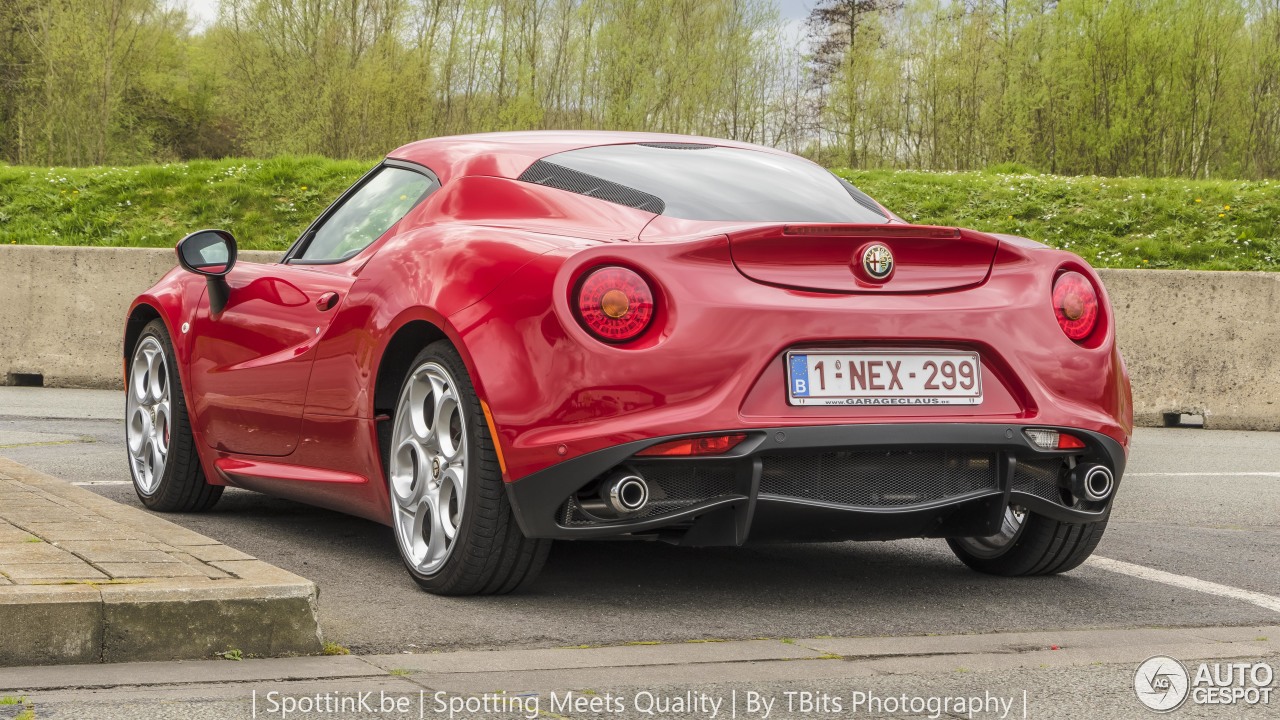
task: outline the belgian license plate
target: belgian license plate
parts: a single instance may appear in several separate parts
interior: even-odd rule
[[[982,402],[981,365],[977,353],[957,351],[894,351],[792,351],[787,353],[788,395],[791,405],[978,405]]]

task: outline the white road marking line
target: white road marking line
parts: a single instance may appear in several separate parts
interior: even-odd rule
[[[129,485],[133,482],[120,480],[114,481],[104,480],[102,481],[80,481],[70,483],[76,486],[96,486],[119,485]]]
[[[1217,596],[1230,598],[1250,603],[1280,613],[1280,597],[1242,589],[1163,571],[1139,565],[1098,556],[1093,556],[1085,564],[1097,568],[1142,579]]]
[[[1280,477],[1280,472],[1266,471],[1251,472],[1247,471],[1239,472],[1125,472],[1123,477],[1224,477],[1247,476],[1270,477]]]

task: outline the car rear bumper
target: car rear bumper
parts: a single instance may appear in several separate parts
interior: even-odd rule
[[[701,458],[635,457],[639,450],[680,437],[662,437],[619,445],[576,457],[505,485],[518,522],[528,537],[569,539],[623,536],[652,537],[687,545],[739,545],[750,541],[821,541],[994,535],[1009,503],[1067,522],[1097,522],[1107,517],[1115,489],[1101,502],[1088,502],[1070,492],[1070,467],[1097,463],[1112,471],[1117,485],[1125,467],[1125,450],[1114,438],[1092,431],[1043,425],[942,423],[841,425],[723,430],[746,433],[748,438],[726,455]],[[651,497],[644,509],[627,517],[613,517],[590,508],[600,480],[621,470],[645,478]],[[1074,435],[1085,442],[1084,449],[1045,451],[1034,445],[1023,431],[1028,427],[1057,429]]]

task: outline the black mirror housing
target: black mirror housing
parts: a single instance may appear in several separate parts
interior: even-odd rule
[[[234,266],[237,258],[237,244],[233,235],[227,231],[215,229],[206,229],[189,234],[177,243],[176,252],[180,266],[185,270],[205,277],[208,285],[208,295],[211,313],[215,316],[221,313],[226,306],[230,290],[225,278]]]
[[[235,264],[237,256],[237,244],[233,235],[227,231],[215,229],[206,229],[189,234],[177,243],[176,250],[179,264],[186,271],[212,278],[221,278],[228,274]]]

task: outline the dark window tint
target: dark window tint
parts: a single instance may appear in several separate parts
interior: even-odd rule
[[[629,144],[585,148],[552,155],[540,161],[541,166],[556,166],[661,199],[661,214],[685,219],[735,221],[877,223],[888,220],[869,198],[821,167],[795,157],[750,150],[691,144]],[[532,182],[542,182],[526,173],[521,179]]]
[[[314,233],[301,258],[313,262],[338,261],[355,255],[377,239],[406,214],[423,198],[437,187],[434,181],[423,175],[409,170],[393,167],[385,167],[370,178],[333,212]]]

